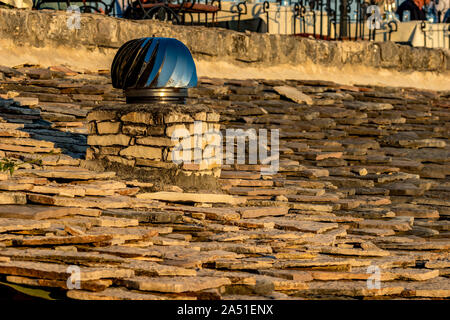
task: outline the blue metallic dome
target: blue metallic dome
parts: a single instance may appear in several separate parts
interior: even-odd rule
[[[112,84],[114,88],[124,89],[127,97],[127,102],[145,102],[145,99],[134,99],[137,97],[163,97],[174,96],[174,93],[179,92],[179,96],[188,94],[186,88],[195,87],[197,84],[197,76],[195,64],[189,49],[181,42],[172,38],[149,37],[129,41],[122,46],[118,51],[113,61],[111,69]],[[153,99],[146,99],[150,101]]]

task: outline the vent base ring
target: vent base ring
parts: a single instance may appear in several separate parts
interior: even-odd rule
[[[147,88],[143,89],[125,89],[124,91],[126,98],[126,104],[141,103],[151,103],[164,102],[179,103],[184,104],[188,95],[188,88]]]

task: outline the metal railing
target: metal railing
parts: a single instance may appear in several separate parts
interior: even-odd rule
[[[450,50],[450,24],[443,25],[441,28],[429,28],[430,24],[424,21],[423,20],[420,26],[420,30],[423,32],[424,47],[427,47],[427,39],[431,34],[430,40],[428,40],[428,41],[433,40],[433,39],[432,35],[435,34],[442,35],[442,38],[438,38],[437,40],[441,41],[445,46],[445,42],[449,42],[448,43],[447,45]],[[430,45],[433,46],[433,44]]]
[[[271,32],[270,28],[281,24],[274,17],[280,9],[288,11],[289,17],[285,17],[290,25],[288,34],[326,40],[375,40],[376,36],[383,41],[391,40],[391,36],[395,34],[394,38],[398,42],[406,44],[411,43],[400,40],[396,34],[399,26],[397,19],[392,19],[392,12],[388,14],[389,18],[382,21],[377,28],[369,28],[368,19],[372,18],[373,13],[369,7],[374,5],[375,0],[279,0],[275,2],[256,0],[260,3],[248,3],[248,0],[236,0],[230,5],[223,5],[226,0],[79,0],[34,0],[34,9],[50,8],[63,10],[73,4],[79,5],[82,12],[97,12],[122,18],[139,19],[150,19],[169,20],[177,24],[213,26],[241,31]],[[431,43],[430,35],[439,35],[441,42],[450,47],[450,27],[445,25],[438,30],[429,28],[430,22],[424,22],[418,27],[419,31],[423,32],[424,46]],[[405,0],[395,0],[397,7]]]
[[[362,0],[299,0],[294,6],[294,34],[304,35],[308,34],[316,38],[331,40],[362,40],[374,38],[374,31],[368,29],[366,24],[368,19],[367,8],[371,5],[368,1]]]

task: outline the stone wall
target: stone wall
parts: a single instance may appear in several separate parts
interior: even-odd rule
[[[51,47],[86,48],[103,51],[112,60],[117,48],[127,41],[135,38],[152,36],[175,37],[187,45],[196,59],[230,62],[237,65],[265,67],[286,64],[290,65],[313,64],[336,67],[351,66],[359,66],[400,71],[429,71],[443,73],[450,71],[450,51],[446,49],[413,48],[388,42],[378,43],[364,41],[358,42],[344,41],[346,42],[320,41],[290,36],[253,33],[241,33],[223,29],[173,25],[156,21],[132,21],[107,17],[97,14],[82,14],[80,29],[69,30],[67,26],[67,13],[58,11],[54,12],[0,9],[0,40],[4,39],[14,41],[15,45],[40,48]]]
[[[165,174],[189,176],[220,176],[220,161],[215,161],[212,144],[216,142],[206,138],[205,134],[210,131],[220,132],[219,115],[205,106],[198,105],[188,106],[173,104],[164,104],[144,105],[134,104],[98,108],[88,114],[89,130],[88,143],[89,147],[86,156],[86,160],[101,160],[105,163],[109,164],[113,163],[136,169],[154,169]]]

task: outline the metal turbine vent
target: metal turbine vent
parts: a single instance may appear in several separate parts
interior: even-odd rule
[[[184,102],[188,94],[187,88],[194,87],[197,85],[197,77],[195,64],[188,48],[181,42],[175,39],[171,38],[148,37],[129,41],[122,46],[118,51],[113,61],[111,69],[112,84],[114,88],[124,89],[127,103],[175,102]]]

